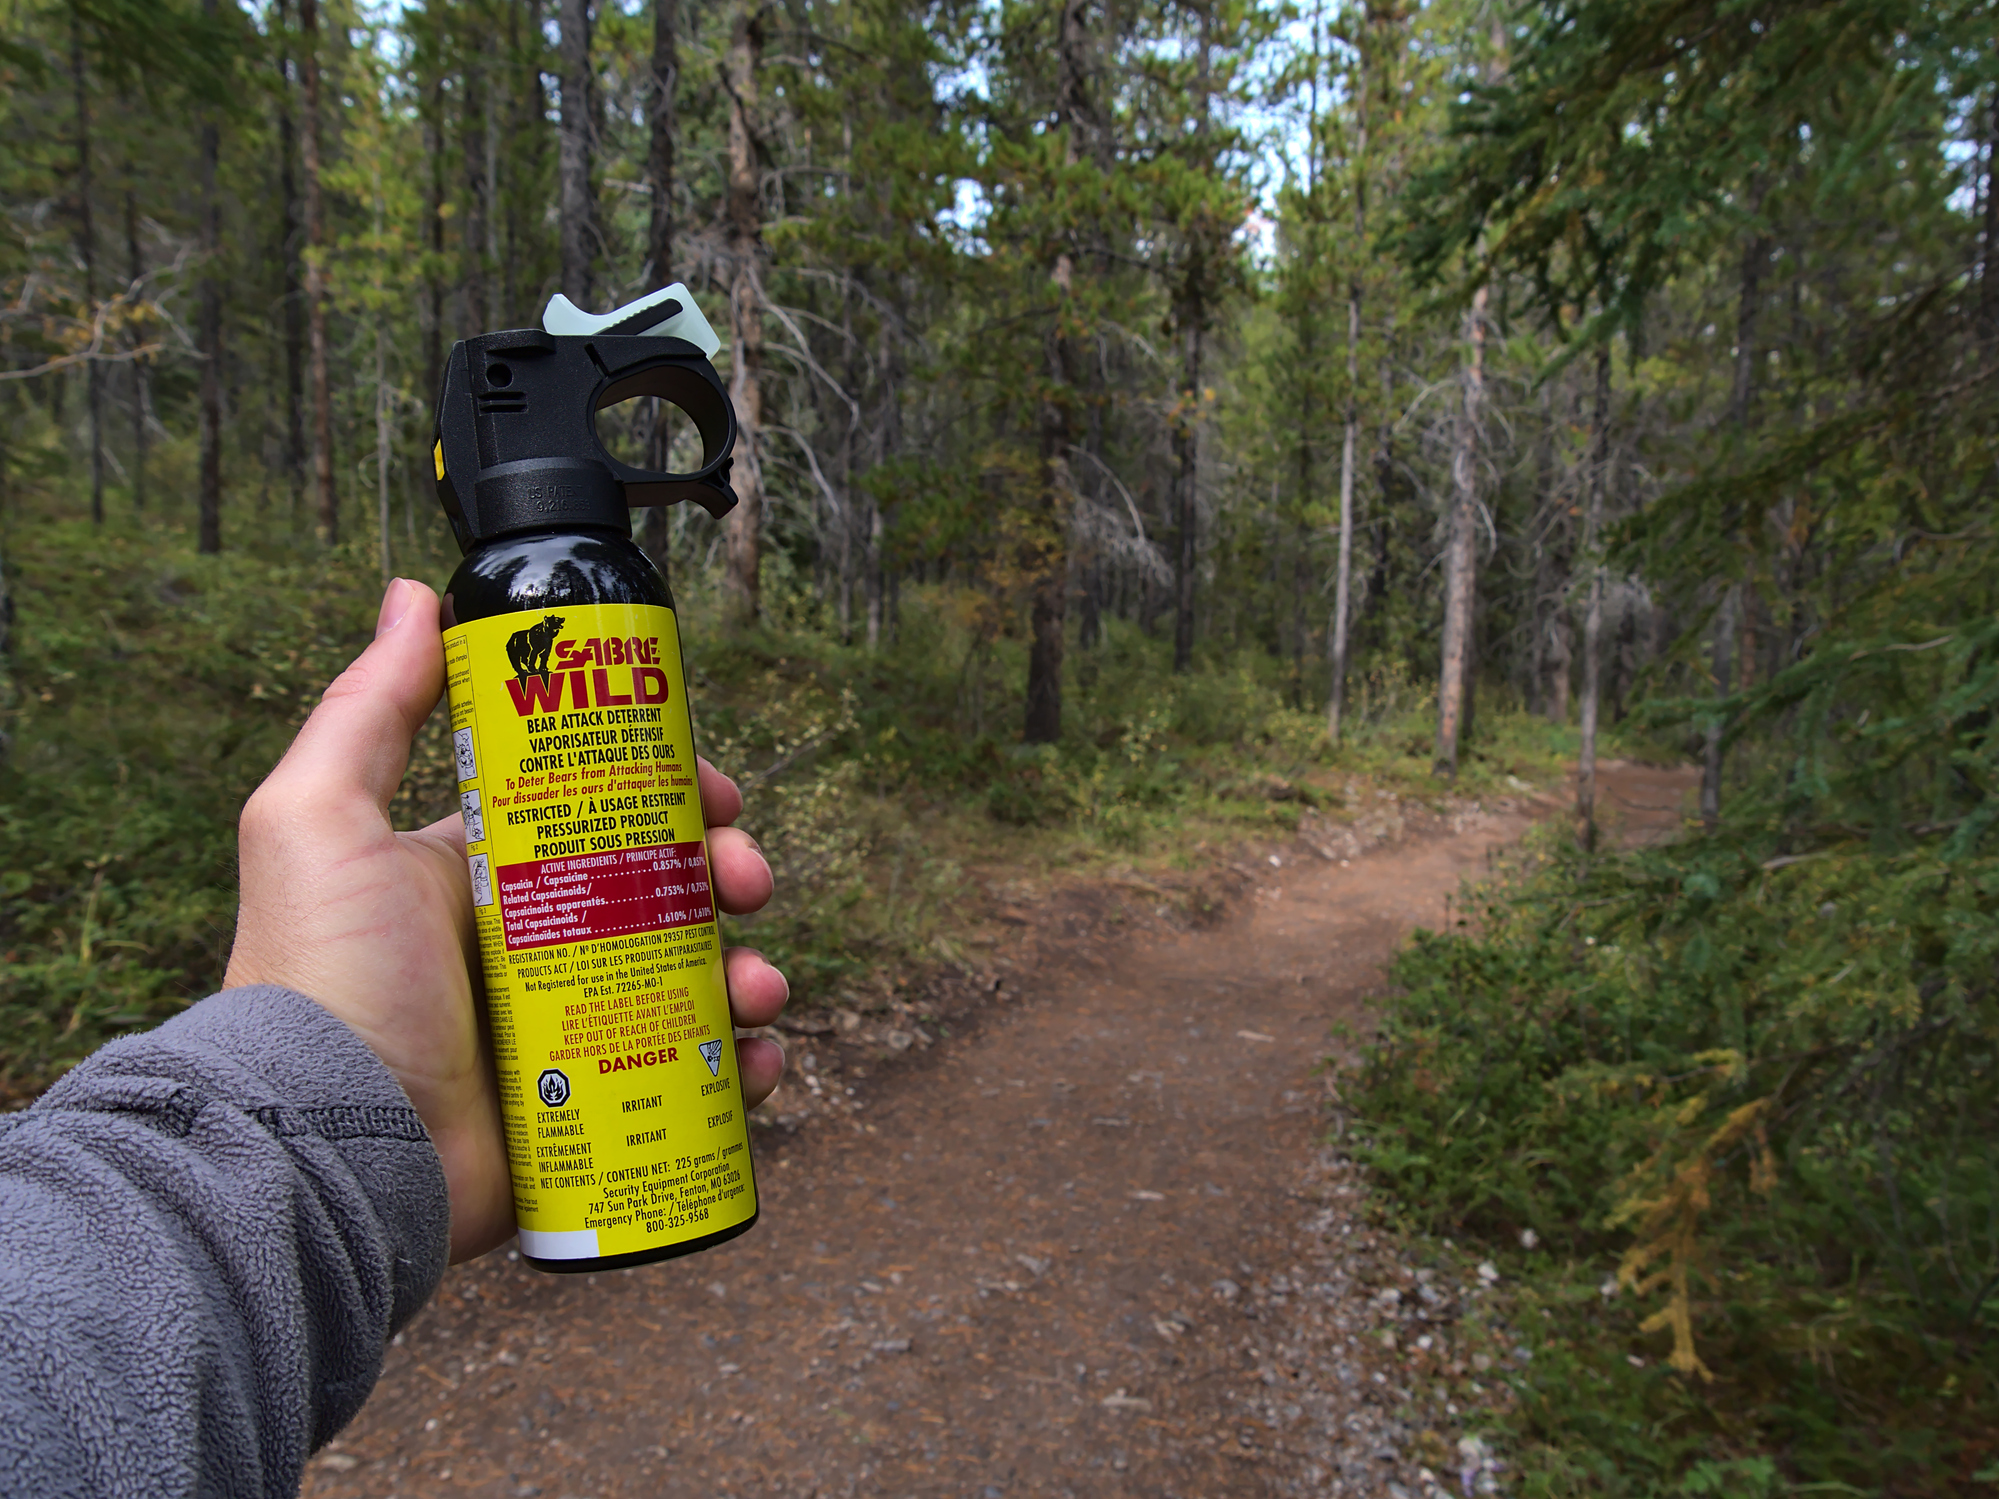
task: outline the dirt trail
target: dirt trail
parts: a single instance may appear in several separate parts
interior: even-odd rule
[[[1016,969],[980,1024],[880,1073],[822,1071],[821,1094],[855,1087],[854,1107],[758,1140],[763,1222],[743,1240],[689,1260],[594,1277],[542,1277],[501,1253],[452,1273],[436,1303],[402,1336],[368,1409],[309,1473],[311,1497],[454,1495],[596,1499],[630,1495],[1195,1495],[1436,1491],[1394,1410],[1408,1375],[1376,1339],[1376,1243],[1345,1205],[1359,1196],[1319,1150],[1325,1083],[1314,1070],[1336,1021],[1360,1022],[1384,961],[1412,925],[1441,923],[1445,899],[1530,821],[1524,806],[1469,815],[1342,863],[1293,845],[1260,867],[1241,907],[1207,930],[1173,930],[1153,920],[1119,940],[1064,939],[1058,910],[1032,964]],[[1671,823],[1684,778],[1620,766],[1605,778],[1637,823]]]

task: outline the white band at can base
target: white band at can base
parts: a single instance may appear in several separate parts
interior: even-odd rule
[[[537,1259],[593,1259],[599,1257],[598,1234],[596,1229],[554,1232],[523,1228],[518,1231],[521,1253]]]

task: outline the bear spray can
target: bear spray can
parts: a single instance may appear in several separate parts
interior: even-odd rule
[[[676,613],[666,579],[631,538],[630,506],[694,501],[719,518],[736,503],[727,481],[737,420],[710,358],[720,344],[683,286],[673,285],[601,317],[555,297],[540,328],[487,334],[453,346],[438,400],[433,458],[439,494],[465,556],[444,595],[447,689],[487,1007],[523,1255],[540,1270],[581,1272],[635,1265],[705,1249],[748,1231],[759,1211],[726,987]],[[638,470],[613,459],[596,436],[596,411],[634,396],[655,396],[684,411],[703,441],[703,466],[686,475]]]

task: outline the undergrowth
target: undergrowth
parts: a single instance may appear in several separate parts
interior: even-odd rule
[[[1307,810],[1337,820],[1355,780],[1432,799],[1426,696],[1386,674],[1363,679],[1357,730],[1338,755],[1328,748],[1317,716],[1287,707],[1281,665],[1256,656],[1205,659],[1186,677],[1166,670],[1170,645],[1115,622],[1102,645],[1073,652],[1063,743],[1027,749],[1018,743],[1025,647],[948,587],[904,589],[896,641],[877,653],[838,644],[810,624],[810,600],[776,573],[771,615],[791,627],[725,638],[705,578],[677,579],[703,752],[743,781],[748,825],[777,867],[780,896],[768,913],[729,923],[735,938],[759,944],[793,976],[795,1003],[881,999],[915,963],[966,961],[976,914],[996,883],[1012,890],[1103,866],[1189,869],[1237,844],[1289,836]],[[218,985],[233,932],[235,814],[332,678],[370,639],[379,593],[371,550],[268,542],[213,558],[196,555],[186,527],[161,519],[104,526],[31,511],[12,526],[6,551],[17,614],[0,727],[9,748],[0,769],[0,1099],[28,1097],[109,1037],[159,1022]],[[1460,794],[1507,792],[1554,775],[1570,731],[1489,710],[1471,742]],[[413,827],[456,809],[444,716],[435,713],[419,736],[394,814]],[[441,584],[457,560],[431,528],[398,558],[399,569]]]

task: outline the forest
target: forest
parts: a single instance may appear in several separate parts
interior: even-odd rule
[[[1191,858],[1190,843],[1342,815],[1356,777],[1436,800],[1573,779],[1573,796],[1455,925],[1406,948],[1378,1031],[1344,1084],[1351,1132],[1395,1223],[1491,1246],[1548,1336],[1494,1420],[1522,1494],[1975,1493],[1999,1483],[1998,577],[1992,533],[1999,455],[1999,67],[1991,7],[1954,0],[928,0],[0,0],[0,1094],[20,1104],[105,1038],[164,1019],[217,982],[232,920],[234,811],[369,629],[383,579],[443,579],[456,557],[431,478],[431,405],[452,340],[538,321],[553,292],[595,311],[684,280],[713,322],[742,432],[726,520],[681,505],[637,518],[685,608],[708,754],[744,776],[793,899],[758,928],[806,1003],[879,989],[889,965],[952,959],[951,916],[982,860]],[[1626,850],[1594,786],[1599,754],[1698,765],[1698,800],[1678,841]],[[599,418],[607,448],[634,462],[675,452],[674,412],[635,400]],[[412,819],[447,795],[444,742],[432,727],[402,795]]]

